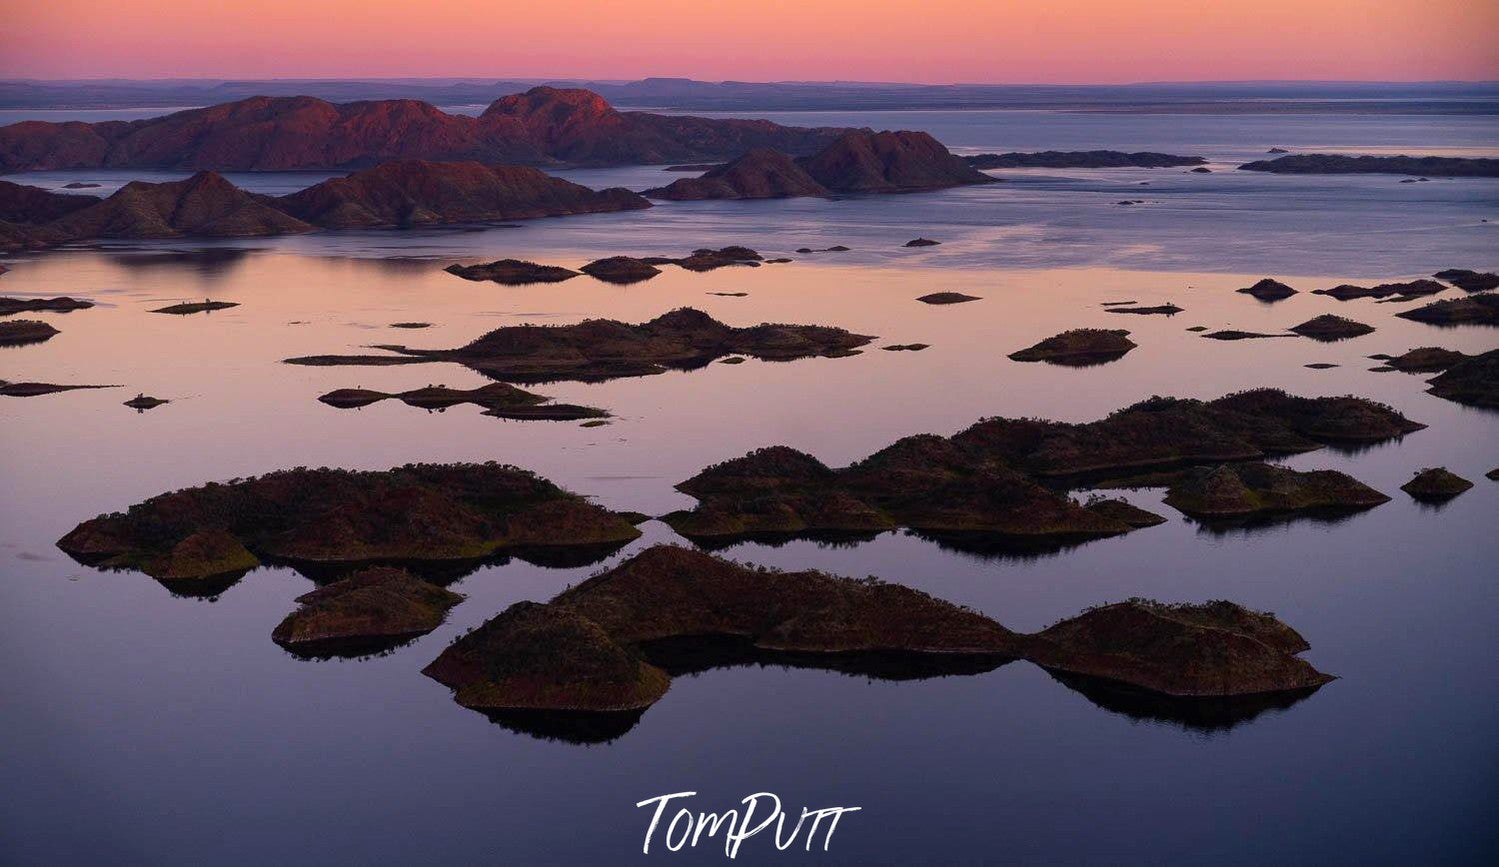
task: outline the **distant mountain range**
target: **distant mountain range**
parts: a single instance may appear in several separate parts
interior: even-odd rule
[[[1089,111],[1238,113],[1250,112],[1325,112],[1420,114],[1499,114],[1499,82],[1275,82],[1147,83],[1123,85],[933,85],[844,82],[706,82],[680,78],[648,78],[634,82],[555,79],[468,79],[421,79],[133,80],[117,79],[61,81],[21,80],[0,81],[0,110],[197,107],[261,96],[310,96],[334,102],[385,99],[416,99],[442,106],[487,105],[500,96],[537,85],[588,88],[620,107],[700,111],[1008,108]]]

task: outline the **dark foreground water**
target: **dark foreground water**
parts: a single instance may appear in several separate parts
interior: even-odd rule
[[[789,807],[856,806],[817,860],[830,863],[1329,863],[1490,863],[1499,852],[1496,652],[1499,485],[1481,476],[1499,464],[1499,416],[1426,395],[1422,376],[1370,372],[1366,355],[1434,344],[1471,352],[1499,347],[1499,329],[1438,329],[1393,318],[1403,306],[1302,294],[1272,307],[1230,291],[1271,273],[1304,290],[1355,280],[1410,278],[1449,266],[1494,267],[1495,181],[1397,185],[1395,177],[1299,179],[1138,171],[1015,174],[1008,184],[920,196],[664,206],[642,213],[531,222],[520,229],[319,235],[212,247],[136,244],[9,259],[0,294],[89,296],[99,308],[45,318],[63,332],[46,344],[0,351],[0,379],[120,384],[122,388],[0,401],[0,862],[22,864],[329,864],[610,863],[637,860],[650,814],[637,800],[697,790],[696,808],[722,810],[755,791],[777,792]],[[626,551],[589,568],[551,569],[518,562],[478,570],[453,586],[468,597],[437,632],[378,659],[307,662],[284,653],[268,635],[312,582],[288,569],[259,569],[211,599],[175,597],[147,577],[82,568],[52,546],[76,522],[178,487],[298,465],[384,468],[409,461],[501,460],[527,467],[610,506],[657,514],[692,503],[671,486],[707,464],[766,444],[789,443],[838,466],[913,432],[949,433],[994,413],[1086,421],[1151,394],[1209,397],[1265,384],[1309,395],[1352,393],[1388,402],[1430,428],[1372,450],[1303,454],[1291,466],[1345,470],[1395,499],[1337,524],[1305,521],[1226,533],[1208,532],[1161,504],[1158,490],[1128,496],[1172,519],[1165,525],[1043,557],[983,556],[894,532],[860,544],[737,545],[726,554],[752,563],[886,577],[977,608],[1015,629],[1032,631],[1093,604],[1139,595],[1177,602],[1224,598],[1276,613],[1311,642],[1310,662],[1341,678],[1305,700],[1228,725],[1177,719],[1073,689],[1024,662],[973,675],[893,682],[809,669],[739,666],[676,679],[668,695],[613,741],[587,745],[515,731],[462,708],[418,671],[453,638],[518,600],[542,599],[652,542],[682,541],[657,521]],[[611,426],[499,421],[466,406],[431,414],[393,402],[342,412],[314,400],[332,387],[479,386],[481,378],[459,367],[303,368],[279,359],[388,342],[453,347],[501,324],[607,316],[635,322],[685,304],[734,324],[818,321],[932,349],[776,364],[756,362],[589,385],[556,382],[534,390],[615,412]],[[842,241],[855,252],[699,275],[674,270],[626,289],[582,279],[519,289],[462,281],[439,271],[447,262],[513,255],[572,265],[614,252],[669,253],[739,241],[773,254]],[[1080,370],[1010,362],[1004,354],[1078,325],[1128,328],[1141,347],[1116,363]],[[1375,334],[1332,345],[1297,339],[1221,343],[1197,338],[1188,325],[1276,331],[1327,311],[1376,325]],[[1417,505],[1397,489],[1415,470],[1439,464],[1477,484],[1441,509]],[[166,302],[206,297],[243,302],[233,310],[180,319],[145,312]],[[1177,302],[1187,311],[1171,318],[1105,314],[1101,301]],[[763,834],[738,853],[748,864],[810,859],[800,848],[777,853]],[[711,863],[724,857],[720,846],[667,854],[656,838],[652,860]],[[911,299],[940,289],[984,296],[974,304],[930,308]],[[174,402],[143,415],[119,405],[142,390]],[[1155,204],[1133,209],[1111,204],[1141,180]],[[664,173],[632,168],[593,174],[645,185]],[[919,252],[897,246],[917,234],[946,242]],[[987,149],[1008,147],[1008,128],[994,126]],[[409,319],[435,323],[423,331],[389,330]],[[1287,126],[1263,143],[1296,145]]]

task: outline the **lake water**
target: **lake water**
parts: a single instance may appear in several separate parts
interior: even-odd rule
[[[88,296],[98,308],[42,317],[63,332],[44,344],[0,351],[0,379],[122,385],[0,403],[0,694],[5,695],[0,760],[0,862],[22,864],[631,863],[650,819],[637,800],[697,790],[697,808],[719,810],[758,790],[777,792],[791,807],[853,805],[827,852],[774,851],[763,835],[744,844],[739,861],[845,863],[1490,863],[1499,855],[1496,651],[1499,486],[1482,475],[1499,464],[1499,416],[1426,395],[1423,376],[1370,372],[1367,355],[1433,344],[1474,353],[1499,347],[1497,329],[1437,329],[1393,317],[1403,306],[1304,294],[1270,306],[1230,291],[1271,274],[1303,290],[1498,263],[1499,180],[1464,179],[1400,185],[1396,176],[1282,178],[1229,170],[1269,148],[1490,153],[1499,134],[1494,118],[1069,115],[1009,112],[794,115],[795,121],[927,129],[961,150],[1107,147],[1204,154],[1216,170],[1000,171],[1007,183],[919,195],[744,203],[664,203],[646,212],[532,221],[515,228],[333,233],[239,242],[118,244],[9,258],[0,294]],[[1179,602],[1224,598],[1276,613],[1312,643],[1306,659],[1339,679],[1305,700],[1228,728],[1205,728],[1106,709],[1025,662],[974,675],[894,682],[805,669],[742,666],[682,678],[632,729],[609,743],[585,745],[514,732],[460,706],[420,671],[450,640],[518,600],[541,600],[653,542],[682,541],[658,521],[621,553],[591,567],[487,566],[453,585],[468,597],[436,632],[378,659],[308,662],[282,652],[269,633],[312,582],[289,569],[261,568],[212,599],[176,597],[145,576],[79,567],[52,545],[77,522],[174,488],[299,465],[382,469],[410,461],[500,460],[529,468],[611,507],[659,514],[694,502],[672,487],[709,463],[782,442],[841,466],[912,432],[951,433],[988,414],[1086,421],[1155,393],[1205,398],[1264,384],[1308,395],[1351,393],[1387,402],[1430,428],[1378,448],[1301,454],[1289,466],[1342,469],[1395,499],[1339,523],[1300,521],[1229,533],[1206,532],[1143,490],[1127,497],[1171,519],[1165,525],[1039,557],[984,557],[895,532],[855,545],[741,543],[724,553],[743,562],[885,577],[976,608],[1017,630],[1036,630],[1091,605],[1138,595]],[[687,304],[737,326],[767,321],[826,323],[880,336],[870,351],[849,358],[724,365],[598,384],[552,383],[533,390],[616,413],[609,427],[494,420],[467,406],[430,414],[393,402],[339,411],[315,400],[336,387],[480,386],[482,377],[456,366],[308,369],[279,359],[383,343],[455,347],[498,325],[603,316],[636,322]],[[797,258],[790,264],[663,275],[623,289],[584,278],[521,288],[463,281],[440,271],[446,263],[514,256],[573,266],[610,253],[669,254],[734,242]],[[1140,347],[1118,362],[1082,370],[1012,362],[1004,355],[1069,327],[1127,327]],[[1330,311],[1377,326],[1376,333],[1345,342],[1202,340],[1188,326],[1278,330]],[[1440,509],[1417,505],[1397,489],[1415,469],[1443,464],[1477,485]],[[565,172],[583,184],[645,187],[677,177],[651,167]],[[204,297],[242,302],[232,309],[189,318],[147,314],[162,303]],[[290,192],[320,175],[233,175],[252,190]],[[1182,305],[1172,318],[1105,314],[1103,300]],[[942,289],[983,296],[972,304],[931,308],[912,299]],[[11,178],[46,185],[126,177],[81,171]],[[140,391],[173,401],[143,415],[119,405]],[[722,848],[657,854],[652,859],[718,862]],[[853,252],[799,257],[792,250],[839,243]],[[922,353],[879,352],[874,346],[930,342]],[[918,234],[944,241],[938,248],[900,248]],[[391,331],[390,322],[432,321],[429,330]]]

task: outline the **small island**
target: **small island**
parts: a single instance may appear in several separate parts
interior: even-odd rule
[[[1499,177],[1499,159],[1479,158],[1348,155],[1330,154],[1295,154],[1271,160],[1255,161],[1238,166],[1240,170],[1285,174],[1353,174],[1376,173],[1441,177]]]
[[[1444,467],[1420,469],[1412,479],[1401,486],[1401,490],[1418,500],[1430,502],[1444,502],[1472,488],[1474,483],[1451,472]]]
[[[44,342],[58,334],[59,330],[47,323],[39,320],[11,320],[0,322],[0,346],[19,346]]]
[[[1332,314],[1324,314],[1292,327],[1287,330],[1321,342],[1334,342],[1373,333],[1376,329],[1372,326]]]
[[[272,632],[272,641],[301,657],[361,655],[386,650],[426,634],[441,625],[448,610],[463,600],[464,596],[425,582],[403,569],[388,567],[364,568],[343,579],[297,597],[300,607],[281,621]]]
[[[1012,353],[1008,357],[1014,361],[1029,362],[1039,361],[1075,367],[1098,365],[1119,359],[1138,345],[1128,339],[1129,331],[1120,329],[1100,329],[1082,328],[1070,330],[1048,338],[1029,348]]]

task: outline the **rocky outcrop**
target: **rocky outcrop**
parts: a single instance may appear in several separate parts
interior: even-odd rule
[[[1406,310],[1396,314],[1398,317],[1431,324],[1442,325],[1472,324],[1499,325],[1499,294],[1484,293],[1467,297],[1435,302],[1413,310]]]
[[[1012,353],[1008,357],[1015,361],[1029,362],[1040,361],[1069,366],[1091,366],[1119,359],[1138,345],[1127,338],[1130,332],[1126,330],[1081,328],[1070,330],[1048,338],[1029,348]]]
[[[1462,493],[1473,487],[1473,483],[1451,472],[1444,467],[1422,469],[1412,479],[1401,486],[1401,490],[1418,500],[1433,501],[1445,501]]]
[[[1478,272],[1466,269],[1448,269],[1432,275],[1438,279],[1444,280],[1467,292],[1479,292],[1499,288],[1499,275],[1491,272]]]
[[[356,572],[348,577],[297,597],[300,607],[281,621],[272,632],[273,641],[294,653],[305,656],[362,654],[388,649],[430,632],[442,624],[447,611],[465,597],[419,579],[404,570],[390,567],[371,567]]]
[[[830,191],[817,181],[790,156],[781,152],[763,148],[751,151],[726,164],[713,167],[700,177],[679,179],[664,187],[647,190],[644,194],[649,197],[670,200],[755,199],[829,195]]]
[[[320,396],[319,401],[338,408],[358,408],[389,399],[394,399],[413,407],[441,411],[453,406],[472,404],[483,408],[486,415],[515,420],[572,420],[608,417],[608,412],[597,408],[551,402],[548,397],[523,390],[509,384],[496,382],[472,390],[452,389],[442,386],[430,386],[398,393],[387,393],[363,389],[339,389]]]
[[[1126,152],[1107,150],[1087,151],[1055,151],[990,153],[964,156],[964,160],[976,169],[1032,168],[1106,168],[1139,167],[1153,168],[1203,165],[1207,161],[1204,157],[1182,156],[1153,152]]]
[[[639,531],[623,516],[594,505],[527,471],[491,464],[409,465],[383,472],[322,469],[293,469],[226,483],[214,483],[157,496],[127,510],[83,522],[58,542],[58,547],[82,562],[110,568],[135,569],[162,580],[197,580],[253,567],[263,560],[321,564],[389,562],[472,562],[501,553],[586,546],[619,546],[638,537]]]
[[[465,346],[450,350],[421,350],[381,346],[415,358],[457,362],[493,378],[510,382],[539,382],[559,380],[599,381],[621,377],[658,374],[670,369],[698,368],[726,355],[739,354],[762,359],[783,361],[814,357],[837,357],[851,355],[874,338],[833,327],[808,325],[764,324],[742,328],[725,325],[700,311],[682,307],[639,325],[595,318],[567,326],[509,326],[496,329]]]
[[[172,170],[269,171],[357,169],[399,160],[475,160],[488,163],[611,165],[696,161],[727,158],[761,146],[796,154],[812,153],[847,130],[788,127],[761,120],[731,120],[617,111],[588,90],[538,87],[494,101],[479,117],[446,114],[427,102],[405,99],[335,104],[311,97],[258,97],[131,122],[78,123],[23,122],[0,128],[0,172],[104,167]]]
[[[544,265],[524,260],[502,259],[493,262],[471,265],[455,264],[443,269],[448,273],[473,281],[490,281],[508,285],[524,285],[561,282],[577,276],[579,272],[558,266]]]
[[[1053,670],[1085,674],[1165,696],[1190,699],[1312,690],[1332,679],[1296,657],[1308,647],[1300,635],[1274,618],[1227,602],[1175,607],[1140,599],[1092,610],[1033,635],[1016,634],[984,615],[899,585],[809,572],[787,573],[746,567],[686,549],[658,545],[544,603],[520,602],[456,641],[423,670],[425,674],[453,689],[458,704],[494,715],[533,712],[622,715],[616,737],[669,690],[670,670],[693,672],[714,665],[713,653],[684,654],[686,643],[705,648],[731,640],[741,649],[729,661],[754,659],[866,672],[876,658],[900,663],[908,678],[940,663],[951,673],[987,671],[1011,657],[1025,658]]]
[[[1202,519],[1239,518],[1262,514],[1277,514],[1318,511],[1367,509],[1389,501],[1389,497],[1340,472],[1330,470],[1302,472],[1279,466],[1255,462],[1225,465],[1188,471],[1169,487],[1164,503],[1192,517]]]
[[[1235,292],[1249,295],[1261,301],[1271,302],[1287,298],[1297,293],[1295,289],[1283,283],[1271,278],[1264,278],[1249,287],[1239,289]]]
[[[1241,170],[1288,174],[1346,174],[1379,173],[1441,177],[1499,177],[1499,159],[1479,158],[1390,156],[1358,156],[1327,154],[1297,154],[1270,160],[1255,161],[1239,166]]]
[[[1260,339],[1284,337],[1294,337],[1298,335],[1287,333],[1271,333],[1251,332],[1234,329],[1225,329],[1201,334],[1203,338],[1225,341],[1234,341],[1250,339]]]
[[[0,297],[0,316],[7,316],[25,312],[67,312],[94,307],[94,302],[63,296],[54,298],[22,298]]]
[[[452,223],[474,223],[650,208],[650,202],[621,187],[596,191],[525,166],[483,164],[476,162],[407,161],[387,163],[340,178],[326,181],[277,200],[277,207],[307,223],[325,228],[405,227]]]
[[[1466,358],[1454,364],[1428,382],[1428,392],[1439,397],[1472,406],[1499,408],[1499,349]]]
[[[1372,326],[1332,314],[1324,314],[1292,327],[1287,330],[1323,342],[1333,342],[1373,333],[1376,329]]]
[[[971,166],[961,158],[954,155],[928,133],[907,131],[875,133],[865,131],[845,133],[816,154],[797,161],[817,183],[830,190],[843,193],[896,192],[938,189],[962,185],[991,183],[996,180]]]
[[[0,346],[18,346],[43,342],[61,332],[46,322],[38,320],[8,320],[0,323]]]

